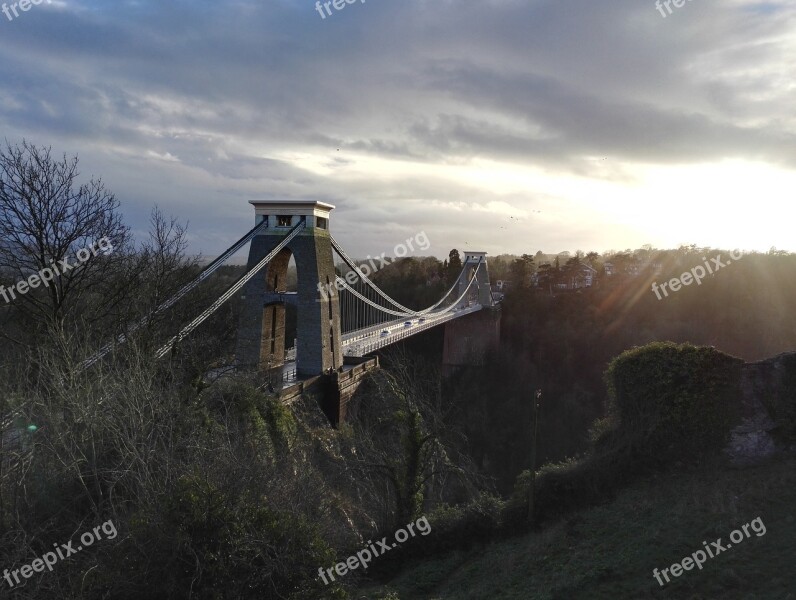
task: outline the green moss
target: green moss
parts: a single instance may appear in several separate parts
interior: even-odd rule
[[[232,422],[238,421],[240,435],[264,458],[274,459],[290,451],[298,429],[296,420],[290,409],[281,403],[278,398],[267,394],[250,384],[235,382],[220,391],[220,397],[211,397],[209,401],[212,407],[217,411],[225,410],[231,412]]]
[[[660,460],[684,459],[722,448],[728,440],[731,428],[739,421],[741,402],[740,381],[742,361],[711,348],[666,342],[656,343],[626,351],[611,362],[606,373],[606,381],[609,392],[608,414],[615,419],[620,438],[648,457]]]
[[[297,430],[297,424],[295,419],[289,408],[284,405],[276,398],[268,396],[262,399],[258,406],[259,414],[267,426],[268,434],[273,445],[278,448],[289,451],[291,448],[292,441],[295,437]]]

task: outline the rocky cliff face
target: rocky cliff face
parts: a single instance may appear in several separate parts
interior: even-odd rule
[[[731,439],[725,451],[734,464],[748,464],[761,461],[779,452],[790,452],[796,450],[791,433],[794,426],[792,418],[796,409],[796,391],[793,387],[794,367],[796,367],[796,353],[786,353],[762,361],[745,364],[742,368],[741,390],[742,404],[742,422],[731,431]]]

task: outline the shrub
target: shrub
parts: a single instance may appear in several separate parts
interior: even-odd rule
[[[581,458],[571,458],[561,462],[544,465],[536,474],[534,486],[534,520],[542,520],[556,517],[577,509],[593,505],[609,499],[618,487],[629,480],[632,472],[630,468],[631,464],[628,453],[617,450],[593,453]],[[504,518],[507,524],[518,526],[527,520],[527,508],[528,488],[530,484],[530,473],[526,470],[518,476],[513,493],[507,504]]]
[[[323,597],[344,599],[348,595],[335,584],[326,587],[317,580],[318,568],[336,563],[335,555],[321,537],[316,527],[301,516],[272,508],[266,498],[235,494],[217,487],[200,476],[183,476],[157,513],[149,515],[140,514],[129,521],[131,538],[120,561],[131,572],[149,574],[139,589],[130,589],[127,594],[116,591],[114,598],[137,597],[170,598],[193,597],[199,599],[277,597],[295,600]]]
[[[428,535],[417,535],[410,538],[391,552],[389,561],[378,561],[371,565],[370,572],[386,577],[399,571],[405,563],[424,557],[448,552],[452,550],[467,550],[475,544],[482,544],[495,539],[501,530],[503,512],[505,503],[498,497],[483,492],[469,504],[452,506],[444,504],[436,508],[427,516],[432,529]]]
[[[483,491],[478,497],[471,502],[462,506],[453,506],[443,505],[432,512],[429,517],[434,535],[434,544],[448,548],[460,548],[465,549],[476,543],[481,543],[491,540],[500,527],[503,503],[500,499]]]
[[[782,371],[782,375],[774,389],[767,389],[763,397],[763,403],[777,425],[777,435],[784,441],[796,441],[796,354],[789,354],[779,358]]]
[[[742,361],[709,348],[669,343],[653,343],[646,346],[626,351],[611,362],[605,374],[609,395],[606,417],[596,420],[590,431],[591,448],[585,457],[546,465],[537,472],[534,487],[534,514],[536,519],[550,518],[609,499],[617,489],[647,468],[663,461],[686,460],[724,448],[731,429],[739,420],[741,403],[740,381]],[[530,473],[526,470],[517,478],[514,491],[506,506],[503,522],[517,526],[527,519],[527,502]]]
[[[660,461],[676,459],[687,459],[705,452],[719,450],[727,443],[730,430],[739,420],[741,403],[740,382],[742,361],[719,352],[713,348],[667,343],[656,343],[626,351],[611,362],[606,374],[609,397],[608,413],[616,418],[617,442],[628,444],[639,456]],[[611,434],[607,430],[602,436]]]

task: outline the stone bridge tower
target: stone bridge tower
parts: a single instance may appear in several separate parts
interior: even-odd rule
[[[285,305],[295,304],[297,311],[296,362],[298,376],[315,376],[343,366],[339,298],[334,286],[336,277],[329,228],[329,218],[334,206],[318,201],[257,201],[249,202],[254,206],[257,225],[264,220],[268,223],[251,241],[248,265],[249,270],[271,252],[299,222],[305,222],[305,228],[256,276],[243,289],[243,305],[237,341],[237,360],[241,367],[264,369],[280,367],[285,361]],[[286,292],[287,270],[292,255],[297,269],[297,293]]]
[[[486,259],[486,252],[464,251],[463,270],[458,281],[457,296],[463,294],[474,272],[476,279],[470,293],[462,302],[464,308],[470,299],[476,300],[484,308],[473,314],[447,322],[445,328],[443,355],[443,374],[450,374],[458,368],[482,365],[489,353],[497,350],[500,342],[501,310],[493,300],[489,275]]]
[[[471,278],[476,271],[476,279],[471,290],[477,286],[476,291],[478,303],[485,307],[492,307],[494,303],[492,296],[491,287],[486,256],[487,252],[473,251],[464,251],[463,269],[458,282],[458,289],[457,296],[462,294],[466,289]],[[479,267],[479,260],[481,263]]]

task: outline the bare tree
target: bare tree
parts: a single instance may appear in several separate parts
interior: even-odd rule
[[[127,276],[132,284],[124,312],[119,315],[119,326],[125,333],[129,333],[129,327],[145,318],[146,327],[141,333],[146,332],[147,339],[156,333],[157,325],[168,319],[174,319],[173,310],[166,314],[154,313],[155,309],[168,299],[195,275],[198,268],[196,259],[187,259],[185,252],[187,246],[186,233],[186,226],[178,222],[175,217],[166,217],[156,205],[151,211],[149,238],[142,243],[140,249],[130,256],[130,263],[127,270]]]
[[[75,257],[79,251],[94,247],[104,237],[113,248],[123,248],[129,241],[129,232],[117,211],[119,204],[114,195],[106,190],[101,180],[93,178],[86,183],[78,184],[78,157],[56,159],[49,148],[35,146],[23,140],[21,147],[6,143],[6,147],[0,150],[0,272],[17,282],[54,267],[59,274],[34,293],[20,294],[14,298],[15,308],[38,323],[60,331],[70,305],[76,305],[82,297],[100,288],[115,265],[103,256],[93,256],[75,267]],[[112,293],[106,300],[115,300]]]

